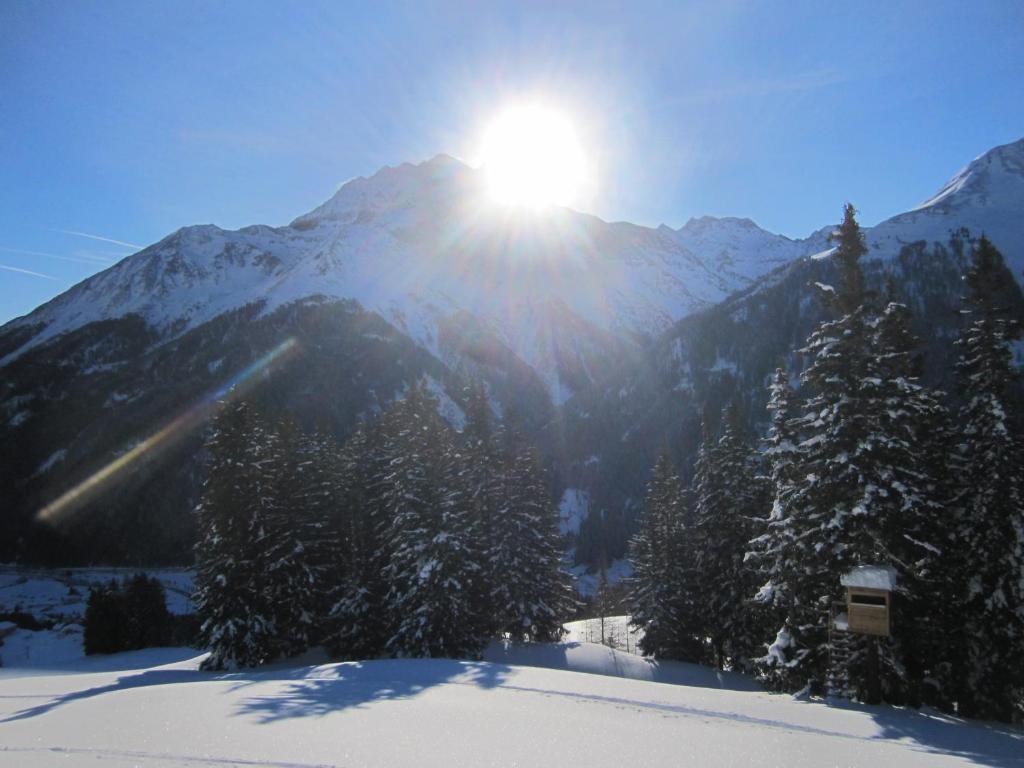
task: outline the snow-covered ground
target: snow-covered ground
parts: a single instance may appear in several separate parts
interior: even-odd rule
[[[121,581],[141,572],[158,579],[164,585],[168,610],[175,614],[186,614],[194,611],[190,598],[192,590],[192,572],[186,569],[92,568],[48,569],[6,565],[0,565],[0,612],[19,610],[33,615],[40,619],[57,621],[83,618],[90,587],[114,580]]]
[[[59,675],[0,669],[0,765],[208,766],[213,765],[306,766],[572,766],[788,766],[1018,766],[1024,764],[1024,734],[1010,729],[955,722],[949,718],[879,707],[832,706],[748,690],[735,690],[698,667],[689,685],[670,685],[574,671],[592,654],[586,647],[572,645],[491,649],[503,656],[493,661],[384,660],[359,663],[282,665],[253,672],[218,674],[197,671],[198,658],[184,659],[172,648],[109,656],[102,672],[87,664]],[[547,654],[551,668],[523,666],[538,649]],[[591,646],[610,659],[643,661],[608,649]]]
[[[141,570],[128,568],[84,568],[62,569],[26,568],[18,566],[0,566],[0,613],[23,612],[48,626],[41,630],[14,627],[0,633],[0,666],[10,668],[38,668],[61,669],[84,662],[82,645],[83,621],[90,587],[110,581],[129,578]],[[184,569],[145,569],[146,573],[160,580],[164,587],[168,609],[173,614],[186,614],[194,611],[190,599],[192,588],[192,573]]]
[[[628,653],[640,655],[638,644],[643,635],[643,630],[635,628],[629,626],[630,615],[621,615],[617,616],[606,616],[603,621],[599,618],[587,619],[565,623],[567,633],[564,639],[568,642],[602,644]]]
[[[492,644],[480,662],[441,660],[385,660],[337,664],[316,653],[258,670],[229,674],[200,673],[195,649],[164,648],[93,657],[82,656],[80,618],[71,608],[82,604],[89,584],[130,572],[92,569],[55,572],[0,569],[0,607],[28,609],[58,623],[41,633],[0,625],[4,666],[0,671],[0,766],[102,765],[117,766],[438,766],[533,765],[640,766],[870,766],[1024,765],[1024,731],[957,721],[950,717],[884,707],[830,705],[762,692],[750,678],[690,664],[654,661],[634,654],[639,635],[628,631],[628,616],[605,617],[605,638],[620,650],[600,644],[600,620],[570,622],[565,643],[524,645]],[[154,572],[183,602],[192,582],[186,571]]]

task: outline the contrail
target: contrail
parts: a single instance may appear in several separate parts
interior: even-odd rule
[[[52,280],[57,280],[57,278],[49,275],[25,269],[4,265],[0,264],[0,269],[8,270],[12,272],[24,274]]]
[[[109,265],[112,260],[96,256],[67,256],[0,246],[0,251],[18,254],[44,257],[78,263],[101,265]]]
[[[115,244],[139,250],[145,247],[143,246],[97,235],[82,232],[66,230],[60,229],[62,230],[56,230],[62,233],[91,239]]]

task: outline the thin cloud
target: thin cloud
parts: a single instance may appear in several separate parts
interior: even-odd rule
[[[144,246],[102,236],[82,232],[59,229],[59,232],[66,234],[115,244],[134,249],[141,250]]]
[[[43,257],[96,266],[107,265],[111,263],[110,259],[84,254],[80,256],[68,256],[0,246],[0,251],[15,254]]]
[[[52,280],[58,280],[56,277],[33,271],[16,267],[0,264],[0,269],[41,278]]]

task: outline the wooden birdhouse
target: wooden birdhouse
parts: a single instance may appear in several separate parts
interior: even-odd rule
[[[846,589],[846,630],[853,633],[878,636],[889,636],[891,629],[891,606],[892,594],[896,586],[896,573],[892,568],[879,566],[857,566],[841,577],[841,583]]]

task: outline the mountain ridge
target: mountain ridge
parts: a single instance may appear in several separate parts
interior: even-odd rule
[[[619,557],[656,451],[668,444],[684,475],[693,457],[700,416],[738,395],[758,414],[766,375],[782,358],[788,361],[821,315],[809,284],[831,280],[827,226],[798,241],[767,232],[745,219],[701,217],[676,230],[615,223],[560,208],[541,218],[479,210],[472,172],[450,157],[427,167],[405,164],[345,185],[325,203],[282,228],[255,225],[231,232],[208,224],[182,228],[0,329],[0,486],[8,490],[9,509],[0,514],[0,557],[148,558],[177,563],[188,557],[190,511],[205,473],[201,435],[193,434],[146,466],[115,494],[97,497],[89,526],[62,533],[37,528],[34,512],[159,430],[179,411],[221,389],[270,350],[294,341],[295,357],[260,386],[261,405],[344,439],[355,423],[387,407],[412,381],[425,376],[455,419],[468,381],[483,380],[496,410],[538,444],[552,473],[553,499],[572,488],[603,513],[582,521],[576,556],[592,562],[598,544]],[[948,356],[969,237],[988,231],[1019,279],[1024,260],[1024,219],[1019,215],[1024,176],[1001,172],[1007,164],[997,157],[996,174],[980,158],[938,203],[893,217],[864,232],[870,253],[864,268],[876,288],[891,281],[910,305],[932,350]]]

